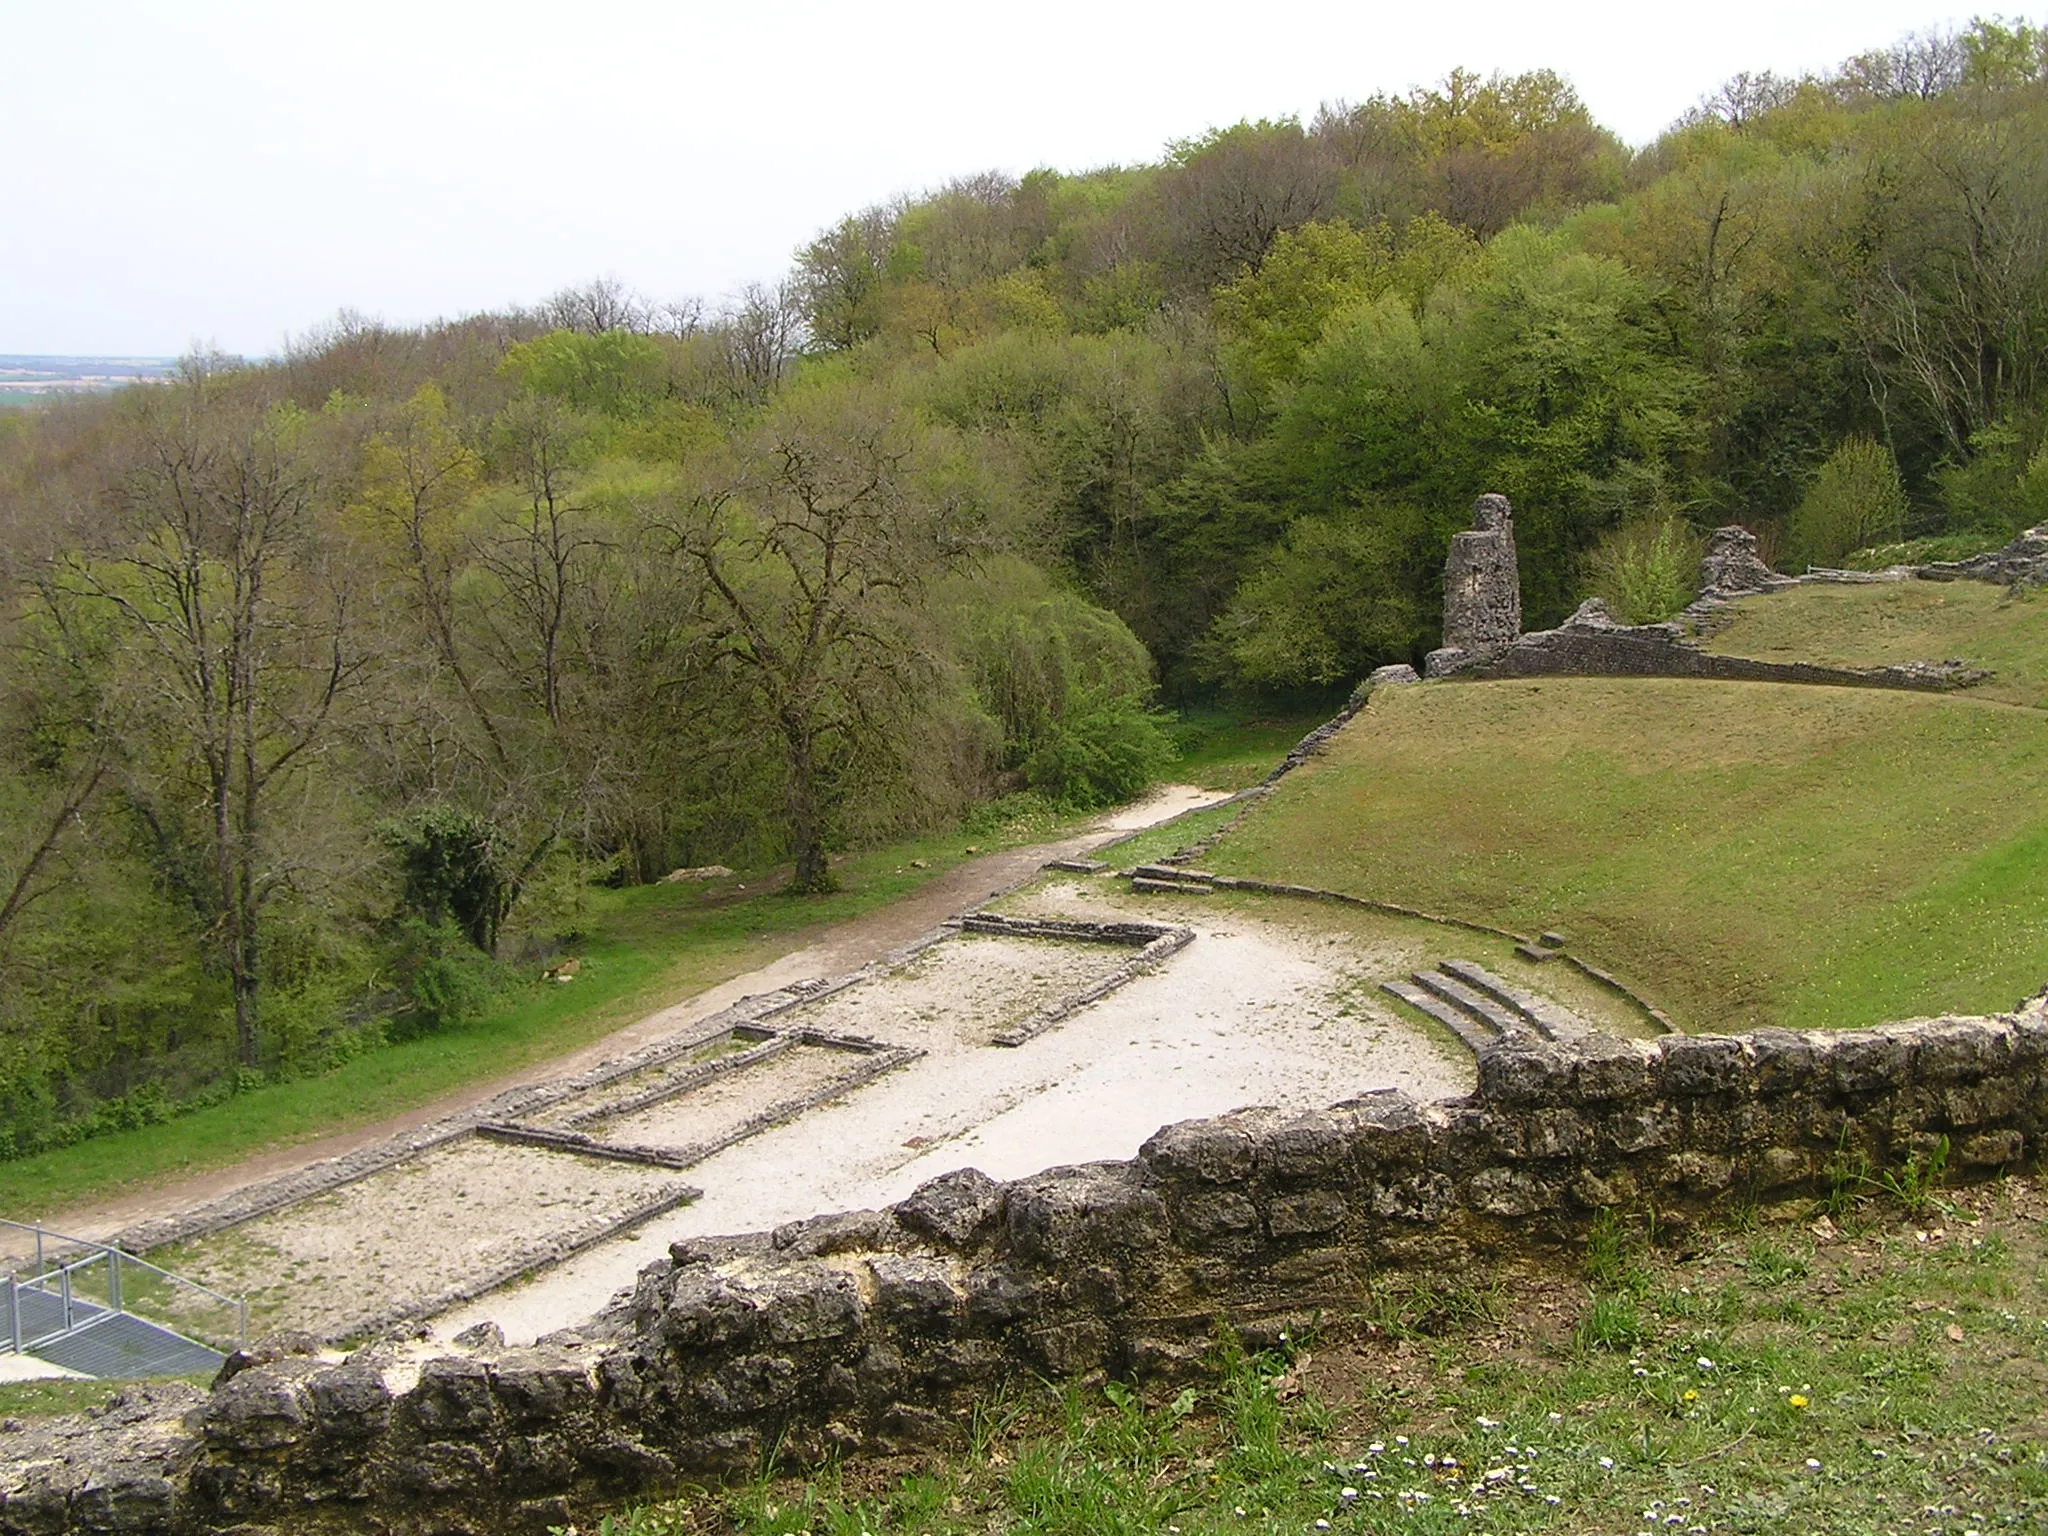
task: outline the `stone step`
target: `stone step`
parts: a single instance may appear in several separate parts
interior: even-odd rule
[[[1415,972],[1412,978],[1415,984],[1447,1003],[1464,1011],[1496,1037],[1507,1039],[1527,1036],[1533,1032],[1528,1021],[1497,999],[1440,969]]]
[[[1544,946],[1525,942],[1515,945],[1515,953],[1525,959],[1537,964],[1558,958],[1562,951],[1558,948]]]
[[[1209,872],[1187,869],[1168,864],[1144,864],[1136,867],[1132,872],[1135,877],[1164,881],[1208,885],[1216,879],[1215,875]]]
[[[1131,884],[1132,892],[1143,894],[1207,894],[1213,890],[1212,886],[1206,883],[1157,878],[1143,875],[1134,875]]]
[[[1098,875],[1111,868],[1108,864],[1097,860],[1075,857],[1077,858],[1059,858],[1048,861],[1042,868],[1053,871],[1089,875]]]
[[[1381,984],[1381,990],[1414,1008],[1447,1028],[1476,1056],[1491,1045],[1497,1037],[1462,1010],[1419,986],[1401,980],[1389,980]]]
[[[1475,962],[1463,960],[1447,960],[1439,967],[1445,974],[1505,1006],[1546,1038],[1554,1041],[1569,1042],[1596,1032],[1595,1027],[1564,1006],[1548,998],[1516,987]]]

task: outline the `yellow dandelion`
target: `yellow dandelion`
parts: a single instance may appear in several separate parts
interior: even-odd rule
[[[1689,1403],[1698,1401],[1699,1396],[1698,1390],[1693,1389],[1687,1389],[1683,1395],[1683,1400]]]
[[[1788,1404],[1795,1409],[1803,1409],[1809,1405],[1809,1400],[1804,1394],[1794,1393],[1788,1397]]]

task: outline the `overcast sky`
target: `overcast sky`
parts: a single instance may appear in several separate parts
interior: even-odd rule
[[[1802,71],[1955,19],[1937,0],[1723,0],[1719,3],[1239,3],[1036,0],[1022,5],[784,0],[455,4],[432,0],[241,4],[223,0],[0,0],[0,352],[167,355],[198,343],[263,354],[346,307],[399,324],[536,299],[564,285],[611,273],[656,297],[717,296],[785,269],[793,249],[845,211],[979,169],[1077,168],[1155,158],[1165,141],[1245,117],[1311,114],[1320,102],[1435,81],[1452,68],[1562,70],[1601,121],[1640,144],[1736,70]]]

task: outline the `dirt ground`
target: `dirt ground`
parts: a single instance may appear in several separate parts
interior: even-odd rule
[[[499,1270],[546,1234],[564,1234],[636,1207],[687,1181],[671,1170],[573,1155],[472,1137],[441,1147],[351,1184],[209,1236],[179,1244],[154,1256],[163,1266],[228,1294],[249,1297],[252,1333],[277,1325],[323,1332],[387,1307],[394,1298],[425,1298]]]
[[[514,1341],[529,1339],[588,1317],[679,1237],[762,1229],[809,1214],[884,1205],[940,1173],[966,1165],[1009,1179],[1060,1164],[1130,1156],[1162,1124],[1254,1104],[1321,1106],[1373,1088],[1397,1087],[1431,1098],[1470,1091],[1472,1059],[1447,1038],[1398,1016],[1375,992],[1376,980],[1422,961],[1426,942],[1401,924],[1334,932],[1318,924],[1320,909],[1132,897],[1107,880],[1078,877],[1044,881],[1011,904],[1044,915],[1137,916],[1192,926],[1197,940],[1167,962],[1017,1049],[993,1047],[982,1014],[991,957],[1034,941],[961,939],[928,950],[910,970],[826,1000],[839,1019],[888,1023],[865,1033],[926,1048],[925,1057],[807,1114],[730,1147],[690,1170],[704,1197],[511,1287],[434,1320],[443,1336],[482,1320],[496,1321]],[[810,1022],[804,1010],[775,1021],[784,1027]]]

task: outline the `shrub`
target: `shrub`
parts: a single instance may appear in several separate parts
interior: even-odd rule
[[[1168,717],[1135,698],[1096,687],[1071,689],[1055,728],[1047,732],[1023,766],[1028,786],[1063,804],[1082,809],[1126,801],[1141,793],[1176,756],[1166,729]]]
[[[1788,555],[1796,564],[1835,566],[1853,551],[1900,539],[1909,507],[1896,463],[1889,449],[1866,436],[1845,439],[1825,461],[1798,507],[1789,516],[1786,528]]]
[[[1628,522],[1606,534],[1587,559],[1590,595],[1600,598],[1616,618],[1630,624],[1660,623],[1673,617],[1697,596],[1700,562],[1705,542],[1689,525],[1674,515]]]
[[[414,1039],[467,1020],[484,1011],[502,989],[506,978],[500,966],[473,946],[462,931],[450,923],[433,924],[414,916],[401,920],[396,927],[396,973],[406,1001],[394,1015],[388,1028],[391,1039]]]

